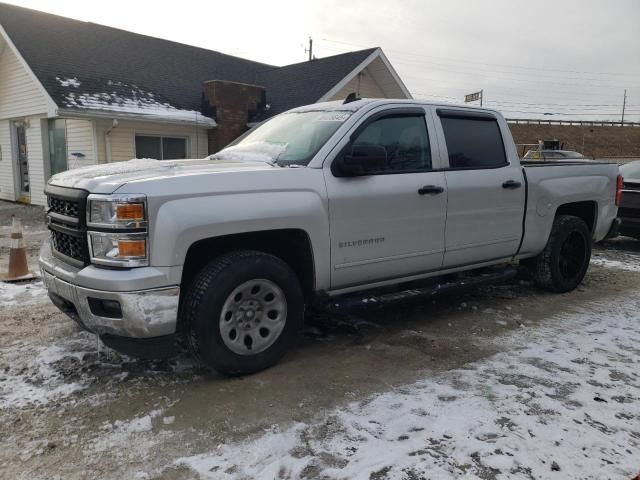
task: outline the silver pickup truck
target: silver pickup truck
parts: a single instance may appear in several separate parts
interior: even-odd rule
[[[283,356],[303,324],[305,308],[319,299],[334,301],[341,295],[497,265],[523,264],[537,284],[553,292],[569,292],[581,282],[589,265],[592,242],[604,239],[615,227],[621,181],[617,165],[591,162],[520,163],[507,123],[497,111],[397,100],[358,100],[315,104],[285,112],[252,129],[220,152],[205,159],[177,161],[136,160],[73,170],[53,176],[46,187],[48,225],[52,236],[40,253],[41,272],[53,302],[86,329],[99,335],[107,345],[127,353],[153,357],[171,352],[176,337],[185,338],[194,354],[210,367],[226,375],[247,374],[271,366]]]

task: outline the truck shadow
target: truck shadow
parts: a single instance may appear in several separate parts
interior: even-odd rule
[[[607,240],[595,245],[594,248],[596,250],[609,250],[614,251],[627,252],[640,253],[640,240],[630,237],[618,237],[613,239]]]

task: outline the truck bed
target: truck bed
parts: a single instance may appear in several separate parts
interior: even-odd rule
[[[521,166],[526,167],[558,166],[583,165],[602,165],[615,164],[614,162],[610,162],[593,160],[565,160],[552,161],[530,160],[525,160],[521,159],[520,162]]]
[[[520,161],[527,184],[527,197],[524,230],[524,239],[520,249],[523,254],[538,252],[543,248],[549,236],[552,226],[554,215],[559,205],[570,204],[582,204],[586,208],[596,206],[592,225],[594,241],[600,241],[606,236],[617,213],[617,207],[614,202],[616,190],[616,180],[618,173],[618,164],[609,162],[582,160],[554,161],[535,161]]]

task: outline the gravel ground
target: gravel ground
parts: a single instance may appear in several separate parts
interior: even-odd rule
[[[552,295],[520,282],[411,305],[308,320],[304,335],[280,365],[256,375],[230,380],[205,371],[186,355],[164,362],[141,362],[105,349],[50,304],[39,281],[14,285],[0,284],[0,460],[0,477],[15,479],[76,479],[361,478],[365,479],[478,478],[620,478],[629,480],[640,471],[640,268],[640,241],[619,239],[597,247],[584,285],[570,294]],[[43,238],[42,209],[0,203],[0,241],[6,242],[10,214],[24,216],[31,263]],[[2,242],[0,252],[3,261],[7,251]]]

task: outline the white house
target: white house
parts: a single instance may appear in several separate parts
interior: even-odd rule
[[[381,50],[374,48],[281,67],[276,67],[186,45],[0,3],[0,199],[44,205],[43,188],[50,175],[79,166],[141,158],[173,159],[205,156],[218,150],[254,122],[300,105],[344,97],[351,92],[363,97],[410,98],[409,92]]]

